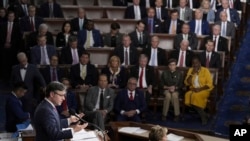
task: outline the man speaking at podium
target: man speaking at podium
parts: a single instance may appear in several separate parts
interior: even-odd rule
[[[57,82],[52,82],[46,87],[45,99],[40,103],[35,112],[34,118],[34,122],[36,134],[36,141],[56,141],[64,139],[68,139],[72,138],[74,133],[79,131],[87,127],[88,124],[86,123],[82,125],[78,123],[71,126],[68,126],[72,123],[78,122],[78,118],[76,117],[71,116],[70,118],[66,119],[60,119],[57,111],[55,107],[61,105],[63,101],[65,98],[66,91],[66,87],[61,83]],[[66,127],[70,127],[72,128],[66,130],[62,130],[62,128],[68,128]],[[82,114],[78,116],[82,117],[84,115]]]

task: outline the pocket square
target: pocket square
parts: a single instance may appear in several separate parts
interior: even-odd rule
[[[155,27],[158,27],[160,25],[155,25]]]
[[[106,96],[107,99],[111,98],[109,97],[111,96]]]

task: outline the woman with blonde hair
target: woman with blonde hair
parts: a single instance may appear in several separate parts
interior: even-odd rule
[[[160,125],[155,125],[157,126],[153,126],[150,131],[149,136],[149,141],[167,141],[167,130],[168,132],[167,128],[159,126]]]
[[[213,23],[215,19],[215,11],[214,10],[210,8],[210,1],[208,0],[203,0],[201,4],[201,7],[200,8],[203,12],[203,20],[207,20],[209,23]]]

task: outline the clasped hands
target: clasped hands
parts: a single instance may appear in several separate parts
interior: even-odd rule
[[[136,113],[136,110],[129,110],[131,111],[127,111],[122,114],[125,115],[128,117],[134,117],[132,116],[136,115],[137,111]]]

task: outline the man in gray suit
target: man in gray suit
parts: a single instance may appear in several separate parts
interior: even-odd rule
[[[223,11],[220,13],[220,21],[215,22],[215,24],[217,24],[221,26],[221,36],[228,36],[232,38],[233,40],[235,37],[235,27],[233,22],[227,21],[227,12]],[[223,29],[225,25],[225,27],[227,28]]]
[[[98,86],[91,87],[88,91],[85,100],[85,104],[84,111],[85,115],[84,118],[89,121],[92,122],[98,126],[102,129],[105,130],[104,122],[105,122],[108,113],[109,113],[113,110],[114,96],[114,90],[108,87],[108,83],[107,76],[104,74],[99,75]]]
[[[187,8],[187,0],[180,0],[179,2],[179,6],[177,8],[178,12],[180,16],[180,20],[190,22],[188,21],[192,20],[192,8],[191,10],[188,6]]]

